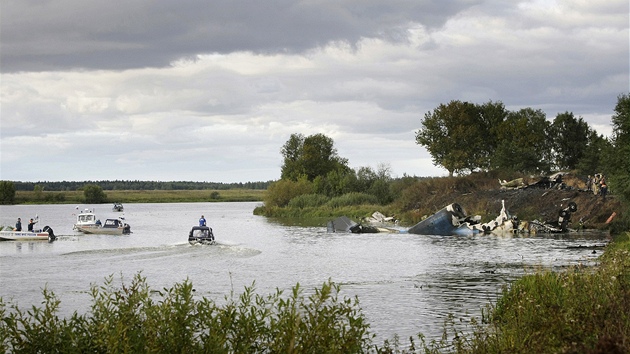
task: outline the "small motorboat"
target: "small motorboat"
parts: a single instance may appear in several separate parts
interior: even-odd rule
[[[51,242],[57,239],[54,234],[53,229],[46,225],[42,230],[27,231],[23,231],[5,230],[4,229],[0,231],[0,241],[32,241],[45,240]]]
[[[189,234],[188,241],[191,245],[199,244],[206,245],[212,245],[216,243],[213,233],[212,228],[205,226],[193,226]]]
[[[122,212],[124,211],[124,207],[123,207],[122,203],[114,203],[112,210],[112,211],[117,212]]]
[[[77,226],[77,230],[82,232],[86,234],[98,234],[121,235],[126,235],[131,233],[130,225],[126,223],[124,217],[121,217],[113,219],[106,219],[103,224],[97,223],[96,227],[91,226],[87,227],[81,226],[82,225]]]
[[[96,217],[93,211],[89,209],[84,209],[77,214],[77,218],[76,222],[73,227],[73,230],[81,231],[93,228],[98,228],[101,226],[101,222]],[[81,230],[78,229],[81,228]]]

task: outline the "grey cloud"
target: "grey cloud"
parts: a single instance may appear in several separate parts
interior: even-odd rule
[[[201,53],[227,53],[237,51],[248,51],[266,53],[285,52],[300,52],[335,41],[346,41],[353,44],[363,37],[380,37],[389,40],[402,40],[406,39],[404,29],[410,23],[418,23],[429,28],[439,27],[450,17],[481,1],[473,0],[422,1],[412,0],[346,0],[310,1],[289,0],[273,1],[218,0],[209,2],[200,0],[166,1],[125,0],[96,2],[81,0],[37,1],[9,0],[3,2],[1,14],[1,54],[0,68],[2,72],[31,71],[50,71],[74,69],[112,69],[117,70],[146,67],[163,67],[180,58],[192,58]]]

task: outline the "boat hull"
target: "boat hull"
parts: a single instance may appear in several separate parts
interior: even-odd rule
[[[124,228],[115,228],[93,227],[84,227],[78,226],[77,230],[85,234],[97,234],[118,235],[122,235],[126,232]]]
[[[207,226],[194,226],[189,233],[188,242],[192,245],[214,245],[216,242],[211,228]]]
[[[0,241],[38,241],[40,240],[45,241],[49,241],[50,237],[49,233],[45,232],[11,231],[0,231]]]

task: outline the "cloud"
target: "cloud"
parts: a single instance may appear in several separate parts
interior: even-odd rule
[[[176,60],[201,54],[249,51],[260,53],[298,53],[335,41],[354,43],[364,37],[381,37],[393,40],[404,40],[405,24],[418,22],[433,27],[439,27],[452,15],[473,5],[479,1],[443,1],[438,4],[432,1],[399,0],[395,1],[355,0],[296,1],[292,0],[265,2],[222,0],[209,2],[200,0],[170,1],[117,0],[105,2],[89,2],[74,0],[35,2],[16,0],[8,0],[3,3],[2,20],[2,36],[3,48],[1,65],[2,72],[44,70],[93,69],[112,69],[116,70],[147,67],[163,67]]]
[[[33,2],[8,0],[1,10],[1,179],[26,180],[147,179],[163,180],[254,181],[280,178],[281,147],[292,133],[323,133],[333,138],[341,156],[349,159],[352,167],[390,163],[395,175],[440,175],[446,172],[432,165],[428,152],[414,142],[424,114],[441,104],[456,99],[474,102],[501,101],[512,111],[527,107],[544,110],[549,120],[566,110],[582,117],[601,133],[610,134],[610,118],[618,95],[629,90],[628,55],[628,3],[624,1],[527,1],[510,4],[502,1],[283,1],[267,3],[216,2],[118,1],[94,4],[79,1]]]

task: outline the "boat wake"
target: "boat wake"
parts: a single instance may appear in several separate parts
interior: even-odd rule
[[[258,250],[237,245],[232,245],[218,242],[214,245],[190,245],[186,242],[177,244],[148,247],[149,246],[137,247],[113,248],[93,249],[76,251],[63,253],[62,256],[70,257],[99,254],[100,255],[107,255],[111,257],[119,256],[124,257],[132,256],[136,259],[141,259],[167,257],[176,257],[182,255],[193,256],[197,257],[211,255],[215,257],[221,256],[226,257],[254,257],[262,252]]]

